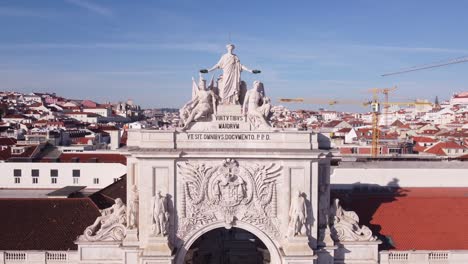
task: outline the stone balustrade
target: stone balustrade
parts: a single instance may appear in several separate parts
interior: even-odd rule
[[[437,251],[425,251],[420,250],[416,251],[380,251],[380,264],[402,264],[406,263],[417,264],[457,264],[468,263],[468,251],[466,250]]]
[[[0,251],[0,264],[17,264],[24,263],[33,264],[60,263],[64,263],[70,264],[78,262],[78,251]]]

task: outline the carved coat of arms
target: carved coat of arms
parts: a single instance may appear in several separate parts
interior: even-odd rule
[[[227,159],[217,166],[208,166],[203,163],[179,163],[178,168],[183,184],[181,216],[178,231],[179,237],[183,237],[192,231],[209,223],[223,220],[229,229],[237,219],[257,226],[274,236],[279,236],[279,221],[276,217],[277,211],[276,185],[282,167],[273,164],[247,164],[241,167],[235,159]]]

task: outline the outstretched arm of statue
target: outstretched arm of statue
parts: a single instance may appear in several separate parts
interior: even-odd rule
[[[251,70],[244,65],[241,65],[243,71],[245,71],[255,74],[261,73],[261,71],[256,69],[252,70]]]
[[[209,69],[202,69],[201,68],[200,73],[204,73],[205,74],[213,71],[219,68],[219,64],[217,64],[215,65]]]

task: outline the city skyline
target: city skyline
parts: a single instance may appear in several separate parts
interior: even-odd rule
[[[448,99],[452,93],[465,90],[468,77],[463,74],[468,65],[464,64],[382,78],[381,74],[407,67],[467,55],[466,38],[455,30],[468,21],[463,12],[468,4],[460,2],[448,6],[434,1],[412,2],[395,1],[388,4],[359,1],[337,4],[314,4],[310,3],[265,5],[261,3],[238,1],[232,6],[216,1],[202,3],[163,1],[156,3],[149,1],[136,5],[121,1],[64,0],[60,1],[5,1],[0,4],[0,19],[2,23],[0,77],[0,90],[55,92],[68,97],[101,101],[119,101],[130,98],[144,107],[180,107],[188,98],[191,87],[191,77],[197,78],[199,69],[213,66],[225,51],[225,44],[231,42],[237,45],[235,52],[246,66],[263,70],[260,75],[242,74],[249,87],[256,78],[263,81],[274,101],[280,97],[307,97],[365,99],[371,97],[363,91],[372,87],[400,87],[394,96],[398,101],[421,98],[433,101],[437,95],[441,99]],[[357,107],[327,107],[339,110],[367,111]],[[307,109],[316,109],[320,107],[311,105]]]

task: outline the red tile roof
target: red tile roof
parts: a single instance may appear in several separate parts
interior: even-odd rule
[[[0,199],[0,211],[4,212],[0,218],[0,250],[76,250],[77,246],[74,244],[74,240],[100,215],[98,209],[91,199],[87,198],[59,199],[43,198],[45,199]]]
[[[86,198],[28,198],[0,199],[0,212],[9,212],[0,216],[0,250],[77,250],[77,245],[73,243],[79,235],[83,234],[85,228],[92,224],[100,214],[98,209],[106,208],[114,204],[115,198],[121,198],[124,203],[126,203],[126,176],[123,176],[120,180],[97,192]]]
[[[91,195],[90,197],[99,208],[101,209],[109,207],[113,205],[116,198],[120,198],[126,204],[127,197],[126,192],[126,175],[124,175],[119,180],[115,182],[103,189]]]
[[[15,145],[17,141],[15,140],[17,139],[5,137],[0,137],[0,146],[8,146]]]
[[[431,143],[436,142],[438,141],[432,138],[419,136],[415,136],[411,139],[413,139],[413,141],[421,143]]]
[[[335,193],[334,196],[341,198],[344,209],[356,211],[359,216],[361,224],[366,225],[384,241],[380,249],[413,250],[468,250],[468,230],[465,225],[468,218],[468,188],[407,188],[392,192],[372,192]]]
[[[445,142],[439,142],[436,144],[425,149],[425,152],[428,153],[445,156],[446,154],[444,150],[445,149],[464,149],[465,147],[456,143],[452,141],[449,141]]]
[[[60,162],[86,162],[109,163],[120,163],[124,165],[126,165],[126,157],[122,155],[118,154],[96,153],[62,153],[59,157]]]
[[[413,146],[413,151],[420,152],[424,152],[424,150],[428,147],[425,147],[417,144]]]
[[[335,133],[347,133],[351,131],[351,128],[343,128],[339,130]]]

